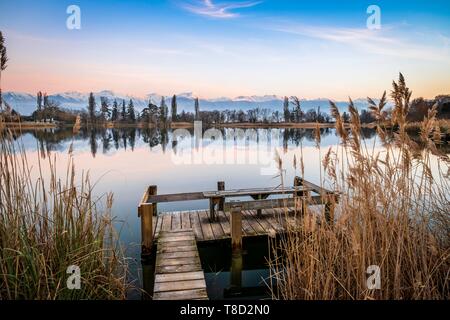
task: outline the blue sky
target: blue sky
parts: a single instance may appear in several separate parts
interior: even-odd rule
[[[65,91],[99,91],[105,89],[141,96],[154,92],[167,95],[191,90],[201,97],[275,94],[280,95],[297,95],[304,98],[328,97],[339,99],[381,95],[398,73],[403,71],[415,96],[431,97],[441,93],[450,93],[450,1],[367,1],[274,1],[169,0],[165,1],[76,1],[48,0],[34,1],[0,1],[0,28],[6,38],[10,60],[8,70],[1,75],[4,90],[34,92],[43,90],[51,93]],[[81,8],[81,30],[67,30],[66,25],[66,8],[73,3]],[[381,30],[369,30],[366,26],[368,5],[377,4],[381,10]]]

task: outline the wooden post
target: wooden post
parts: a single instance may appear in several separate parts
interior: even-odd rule
[[[294,179],[294,187],[296,190],[295,194],[294,192],[294,197],[300,197],[301,203],[300,210],[300,214],[304,214],[306,212],[307,208],[307,203],[310,196],[310,191],[308,190],[305,191],[303,187],[303,179],[297,176]]]
[[[153,220],[154,204],[142,204],[140,208],[141,220],[141,232],[142,250],[141,255],[144,259],[150,255],[152,246],[153,238]]]
[[[157,186],[155,185],[151,185],[153,186],[149,186],[148,191],[148,196],[157,195]],[[153,203],[153,210],[152,214],[153,216],[157,216],[157,204],[155,203]]]
[[[231,214],[231,227],[232,249],[232,253],[235,254],[240,254],[242,250],[242,222],[241,207],[237,205],[232,207]]]
[[[215,219],[215,198],[210,198],[210,211],[209,209],[210,213],[209,218],[212,223]]]
[[[324,212],[326,221],[330,224],[334,224],[334,218],[335,204],[336,200],[334,194],[329,194],[326,196],[327,198],[325,205],[325,210]]]
[[[223,181],[219,181],[217,184],[217,190],[220,191],[224,191],[225,189],[225,182]],[[218,210],[223,211],[224,209],[224,203],[225,199],[223,196],[220,201],[218,206]]]

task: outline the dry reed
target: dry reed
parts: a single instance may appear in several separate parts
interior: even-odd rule
[[[93,199],[92,190],[88,175],[84,175],[77,186],[74,163],[71,156],[67,168],[66,179],[59,179],[56,174],[56,160],[48,157],[48,163],[39,162],[38,168],[32,168],[28,161],[23,147],[20,142],[14,141],[12,133],[4,131],[0,131],[0,285],[0,299],[124,299],[126,295],[126,267],[114,230],[110,210],[112,203],[112,194],[107,195],[106,207],[101,213],[98,207],[97,199]],[[67,282],[69,275],[66,269],[72,265],[80,266],[81,289],[68,289]]]
[[[443,173],[449,169],[449,158],[438,149],[440,133],[434,107],[421,124],[420,144],[412,140],[405,130],[411,92],[406,86],[404,78],[401,74],[399,80],[393,84],[392,97],[395,103],[392,120],[399,129],[392,136],[380,124],[377,129],[384,151],[378,151],[376,140],[370,147],[362,137],[358,113],[350,99],[349,106],[351,122],[349,131],[344,128],[341,116],[336,106],[331,102],[331,110],[336,122],[336,130],[342,142],[337,149],[329,149],[323,158],[323,169],[326,176],[320,183],[341,193],[340,202],[336,206],[335,224],[326,223],[324,216],[313,207],[307,208],[299,222],[291,226],[287,235],[277,242],[270,265],[277,287],[272,288],[275,299],[450,299],[449,277],[450,231],[450,198],[449,177]],[[379,266],[381,285],[379,289],[368,286],[368,268],[373,265]],[[386,102],[386,93],[377,105],[369,99],[373,114],[381,124],[385,120],[386,114],[383,109]]]

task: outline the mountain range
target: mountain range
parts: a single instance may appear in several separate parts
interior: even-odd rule
[[[215,110],[247,110],[259,107],[268,109],[282,111],[283,107],[283,97],[274,95],[266,95],[262,96],[240,96],[233,98],[224,97],[209,99],[199,99],[200,109],[208,111]],[[98,108],[100,105],[100,97],[104,97],[108,98],[111,104],[116,99],[120,104],[124,99],[127,105],[131,98],[133,100],[135,108],[139,112],[148,105],[149,101],[159,106],[162,96],[155,93],[148,94],[145,98],[126,95],[120,95],[108,90],[104,90],[94,93]],[[36,96],[28,93],[10,92],[4,92],[3,98],[9,105],[22,115],[31,115],[36,108]],[[63,108],[74,110],[86,110],[89,94],[77,92],[66,92],[49,95],[49,99],[57,103]],[[195,95],[190,92],[177,94],[177,103],[179,113],[183,110],[189,112],[194,112],[194,105]],[[325,98],[319,98],[317,99],[301,99],[301,106],[303,111],[320,107],[322,112],[329,112],[329,99]],[[367,99],[358,99],[354,101],[355,106],[360,110],[367,108]],[[347,110],[348,101],[334,101],[342,112]],[[166,97],[166,105],[170,108],[172,97]]]

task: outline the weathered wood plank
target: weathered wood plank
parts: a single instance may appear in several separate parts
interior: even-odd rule
[[[194,246],[195,248],[195,239],[188,241],[187,240],[173,241],[169,241],[159,242],[159,246],[160,246],[163,248],[167,247],[180,246]]]
[[[172,273],[189,272],[202,271],[202,269],[200,265],[195,265],[189,264],[187,265],[182,265],[162,266],[157,266],[155,270],[156,274],[168,273]]]
[[[207,294],[206,289],[199,289],[195,290],[189,290],[177,291],[165,292],[161,292],[154,294],[153,299],[156,300],[186,300],[207,299]]]
[[[162,255],[158,255],[157,258],[156,263],[156,267],[174,266],[185,265],[198,265],[198,256],[193,256],[184,258],[166,259]]]
[[[191,228],[191,224],[190,219],[189,212],[185,211],[184,210],[181,214],[181,228],[184,229],[189,229]]]
[[[201,242],[204,238],[203,233],[197,211],[191,211],[190,213],[190,217],[191,225],[197,240]]]
[[[263,214],[260,216],[257,215],[256,211],[252,210],[248,211],[250,212],[255,220],[261,227],[264,231],[265,234],[273,235],[277,232],[276,231],[268,220],[270,215],[270,212],[269,214],[268,210],[263,211]]]
[[[214,235],[211,226],[208,213],[206,210],[200,210],[198,211],[197,211],[201,225],[202,230],[204,238],[203,240],[214,240]]]
[[[185,251],[165,252],[159,252],[158,250],[158,256],[162,259],[171,259],[186,258],[193,257],[198,258],[198,253],[196,249],[197,248],[191,248],[193,249],[189,251]]]
[[[201,270],[196,272],[191,272],[164,274],[157,274],[155,277],[155,283],[160,282],[180,281],[191,280],[204,280],[204,274]]]
[[[183,241],[193,241],[195,240],[195,236],[192,234],[188,234],[184,235],[182,234],[180,235],[168,237],[159,237],[161,238],[157,241],[160,243],[172,242]]]
[[[172,214],[172,230],[176,230],[181,229],[181,212],[177,212]]]
[[[241,206],[242,210],[249,210],[268,209],[288,207],[294,207],[295,203],[295,198],[282,198],[280,199],[267,199],[261,200],[239,201],[234,201],[226,202],[224,206],[224,211],[230,211],[233,205],[237,205]],[[313,196],[308,200],[308,204],[324,204],[323,200],[321,196]]]
[[[293,194],[296,190],[299,191],[306,191],[307,188],[302,188],[297,187],[297,189],[293,187],[277,188],[268,187],[266,188],[259,188],[237,189],[221,191],[207,191],[202,193],[206,198],[221,197],[237,197],[257,195]]]
[[[166,213],[162,215],[162,220],[163,218],[162,224],[161,231],[169,231],[171,230],[172,220],[172,215]]]
[[[224,232],[224,237],[231,237],[231,230],[229,220],[225,213],[222,211],[218,211],[218,221],[220,224]]]
[[[158,247],[158,253],[164,253],[183,252],[191,252],[194,250],[192,245],[187,246],[179,245],[171,243],[167,243],[167,244],[171,244],[173,245],[160,244]]]
[[[180,193],[174,194],[154,195],[149,195],[146,202],[149,203],[155,203],[172,202],[183,201],[200,200],[205,199],[203,192],[193,192],[189,193]]]
[[[243,232],[243,236],[254,236],[257,234],[255,230],[252,227],[250,223],[248,217],[248,213],[247,215],[246,210],[242,210],[241,212],[242,218],[242,224]]]
[[[181,281],[161,282],[155,283],[154,290],[155,293],[161,292],[174,291],[191,290],[198,289],[202,289],[206,287],[205,280],[203,279],[199,279],[201,280],[185,280]]]
[[[155,235],[155,239],[157,239],[158,238],[161,231],[162,225],[162,220],[163,220],[161,215],[158,215],[157,218],[157,223]]]
[[[280,223],[280,214],[273,209],[267,209],[267,216],[266,214],[267,220],[272,226],[277,233],[282,232],[283,232],[283,227]]]
[[[259,224],[258,219],[255,215],[252,214],[253,211],[251,210],[246,210],[244,212],[247,221],[255,232],[256,234],[261,235],[267,234],[267,231]]]
[[[216,217],[215,221],[211,222],[211,227],[213,232],[214,238],[215,239],[220,239],[224,238],[224,231],[219,220],[220,219],[217,211],[216,213]]]

